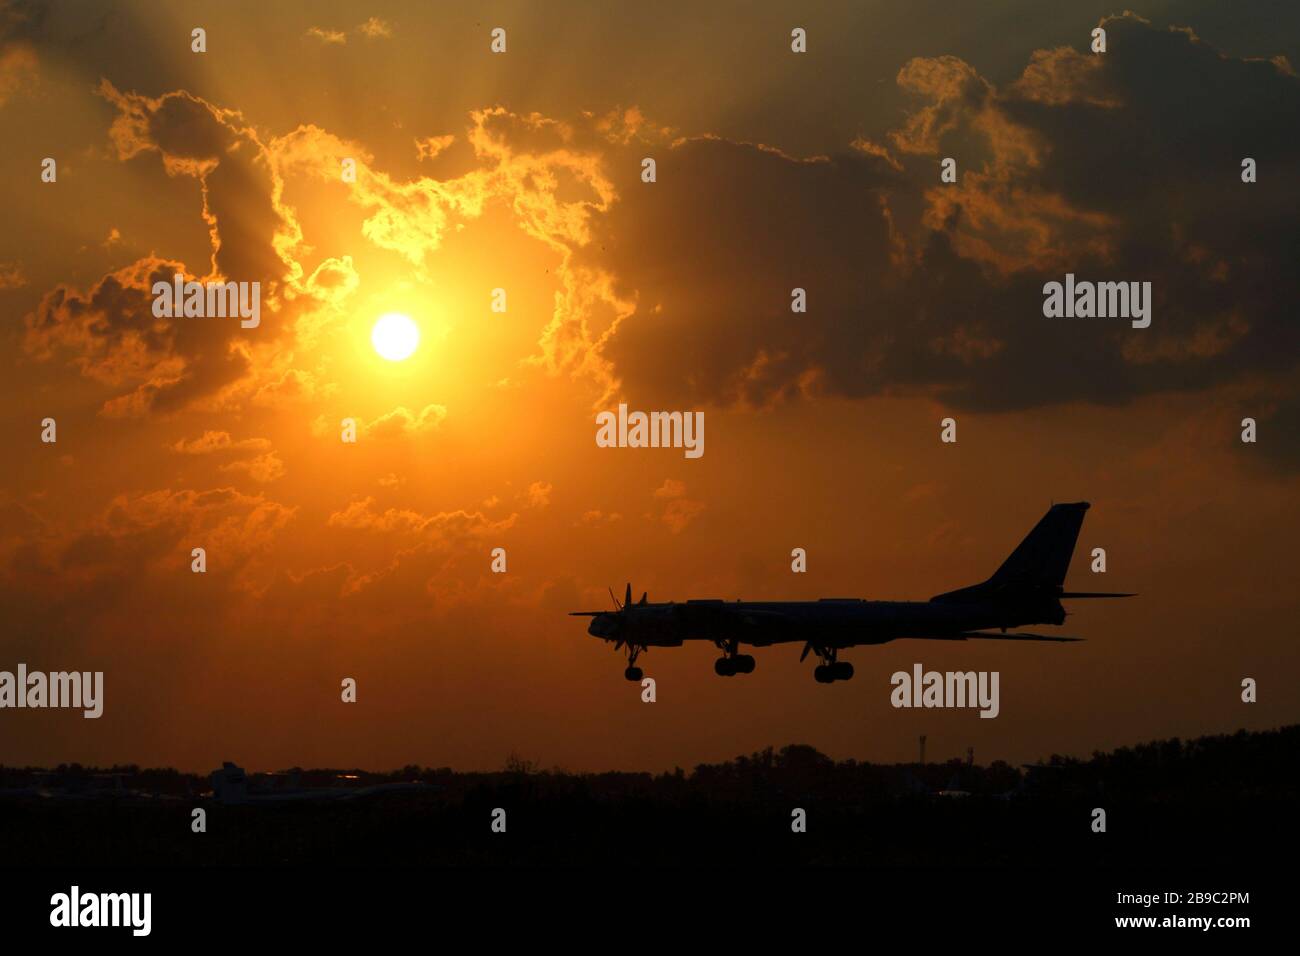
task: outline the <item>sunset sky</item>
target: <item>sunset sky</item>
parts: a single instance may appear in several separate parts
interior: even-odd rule
[[[929,756],[1023,761],[1150,740],[1276,726],[1300,717],[1296,543],[1300,538],[1300,175],[1300,8],[1290,3],[1165,2],[1144,4],[1050,3],[259,3],[0,3],[0,669],[104,671],[105,713],[0,710],[0,763],[215,765],[499,768],[509,753],[572,770],[665,770],[800,741],[839,759],[909,760],[926,733]],[[1125,602],[1076,602],[1063,632],[1088,639],[1072,646],[907,641],[846,651],[854,680],[820,686],[795,645],[758,650],[755,674],[720,680],[709,644],[648,652],[640,661],[659,686],[652,706],[623,677],[624,660],[565,611],[610,607],[607,587],[661,599],[924,598],[987,578],[1053,501],[1091,501],[1067,587],[1140,593]],[[917,662],[929,669],[1001,671],[1001,715],[891,708],[889,674]],[[261,325],[223,318],[154,319],[150,286],[175,274],[262,283]],[[622,401],[634,409],[705,412],[705,451],[597,448],[595,414]],[[1042,285],[1065,276],[1153,283],[1153,321],[1043,318]],[[420,348],[398,363],[375,354],[370,329],[390,311],[416,321]],[[1107,574],[1088,573],[1092,548],[1107,549]],[[958,183],[940,183],[941,158],[957,158]],[[1242,678],[1259,680],[1259,703],[1241,703]],[[940,419],[957,419],[958,443],[940,443]],[[358,680],[358,703],[340,702],[342,678]],[[792,288],[807,289],[808,313],[791,314]],[[808,53],[790,52],[792,28],[807,29]],[[208,572],[191,573],[191,548],[207,549]],[[808,573],[791,573],[793,547],[808,550]],[[1245,416],[1258,419],[1258,443],[1239,440]],[[507,53],[489,51],[493,27],[507,30]],[[507,549],[508,573],[490,572],[495,547]],[[1257,160],[1258,182],[1242,183],[1242,158]],[[1088,48],[1097,25],[1107,29],[1107,53]],[[206,29],[207,52],[191,52],[192,28]],[[656,159],[657,182],[641,182],[642,158]],[[57,443],[40,441],[44,418],[57,420]],[[355,445],[339,440],[347,417],[359,423]],[[41,182],[43,158],[57,160],[57,182]]]

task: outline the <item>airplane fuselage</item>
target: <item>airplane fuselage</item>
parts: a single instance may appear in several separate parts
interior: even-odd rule
[[[956,603],[944,601],[876,601],[834,598],[811,601],[731,602],[702,600],[631,605],[624,611],[595,617],[587,632],[606,641],[618,631],[641,646],[680,646],[684,641],[731,641],[760,647],[783,643],[809,642],[819,646],[844,648],[859,645],[882,644],[899,638],[939,638],[987,628],[1012,628],[1035,624],[1060,624],[1064,616],[1056,600],[1041,601],[1038,605],[1010,605],[991,602]]]

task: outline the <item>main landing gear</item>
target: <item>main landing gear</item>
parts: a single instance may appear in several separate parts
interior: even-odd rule
[[[814,670],[814,676],[817,682],[824,683],[831,683],[838,680],[848,680],[852,678],[854,671],[852,664],[848,662],[834,662],[818,665]]]
[[[717,642],[719,649],[723,651],[724,656],[716,660],[714,665],[715,673],[720,676],[729,677],[739,674],[748,674],[754,671],[756,663],[753,656],[738,653],[738,643],[733,640],[728,642]]]
[[[854,669],[851,663],[836,661],[837,649],[833,647],[829,648],[817,647],[810,643],[806,646],[800,659],[802,661],[810,651],[815,651],[822,662],[814,670],[815,680],[820,683],[831,683],[838,681],[851,679],[854,673]]]
[[[739,674],[748,674],[754,671],[756,663],[754,657],[750,655],[738,655],[732,656],[724,656],[715,661],[715,672],[720,676],[730,677]]]

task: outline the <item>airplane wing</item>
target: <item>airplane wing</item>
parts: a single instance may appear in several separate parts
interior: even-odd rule
[[[730,603],[707,601],[690,601],[685,603],[673,605],[673,613],[678,620],[687,626],[707,630],[717,628],[731,628],[738,624],[744,626],[753,634],[761,634],[779,639],[798,627],[798,622],[790,616],[775,610],[748,607],[741,603]]]
[[[704,621],[726,620],[758,625],[785,623],[793,621],[789,616],[776,611],[722,605],[718,606],[694,606],[687,604],[677,606],[684,617]]]
[[[922,639],[963,641],[973,639],[979,639],[1019,641],[1070,642],[1079,642],[1085,640],[1081,638],[1051,635],[1042,635],[1030,633],[988,633],[973,631],[950,635],[912,635],[898,639]]]

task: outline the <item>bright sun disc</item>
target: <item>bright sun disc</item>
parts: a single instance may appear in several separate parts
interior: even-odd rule
[[[411,318],[403,314],[394,312],[382,315],[373,326],[371,337],[373,347],[380,356],[391,361],[401,361],[413,354],[419,343],[419,328]]]

